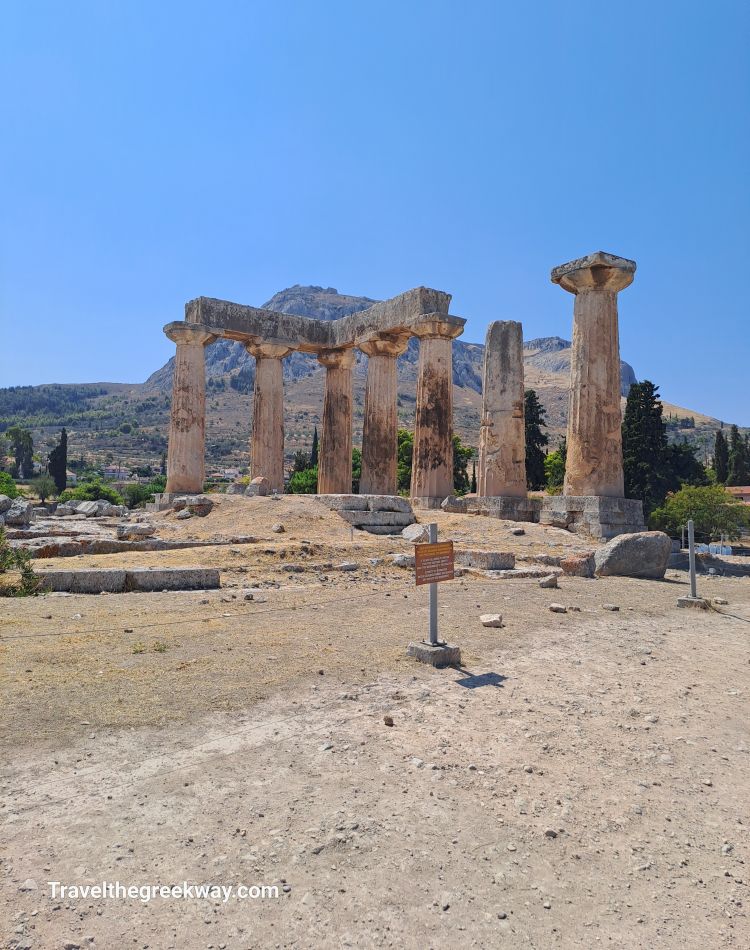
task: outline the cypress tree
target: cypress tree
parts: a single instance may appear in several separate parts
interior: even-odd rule
[[[57,489],[58,493],[65,490],[67,483],[67,432],[64,427],[61,432],[59,444],[53,448],[48,457],[48,472],[54,481]]]
[[[476,494],[477,490],[476,464],[476,461],[473,462],[471,481],[470,488],[471,493]]]
[[[657,387],[650,381],[632,384],[628,396],[622,426],[623,460],[625,491],[625,497],[642,500],[646,516],[663,501],[667,490],[667,481],[664,468],[667,443],[665,426],[662,416],[663,411]]]
[[[746,485],[750,482],[750,458],[748,458],[747,445],[745,440],[740,434],[737,425],[731,425],[728,447],[728,470],[727,485],[733,486]]]
[[[546,411],[539,401],[535,391],[530,389],[525,391],[524,407],[525,417],[525,431],[527,487],[531,490],[540,490],[545,486],[546,480],[544,465],[545,455],[543,448],[549,441],[548,437],[541,429],[546,426],[545,418]]]
[[[718,483],[725,484],[728,477],[728,463],[729,457],[727,441],[721,429],[716,432],[714,451],[714,469]]]
[[[318,463],[318,434],[317,427],[315,427],[310,458],[310,467],[315,467]]]

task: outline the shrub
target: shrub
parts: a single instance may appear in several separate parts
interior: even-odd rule
[[[42,504],[50,497],[57,493],[57,487],[54,480],[48,475],[42,474],[35,478],[30,482],[30,486],[38,496]]]
[[[0,596],[29,596],[37,593],[41,580],[34,573],[29,552],[21,549],[11,547],[6,538],[4,529],[0,526],[0,576],[9,573],[16,573],[20,576],[16,583],[10,583],[0,582]]]
[[[1,494],[13,499],[18,497],[20,493],[12,476],[6,472],[0,472],[0,494]]]
[[[59,502],[64,502],[70,500],[93,501],[103,499],[110,502],[111,504],[122,505],[124,500],[118,491],[103,483],[98,479],[80,484],[75,489],[66,489],[59,497]]]
[[[293,473],[289,481],[288,490],[291,493],[308,494],[315,494],[317,491],[318,469],[316,465],[303,471]]]

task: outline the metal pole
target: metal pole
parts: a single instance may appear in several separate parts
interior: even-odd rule
[[[432,645],[438,645],[438,626],[437,583],[431,583],[429,586],[429,643]],[[438,527],[436,523],[429,524],[429,542],[432,544],[437,543],[438,537]]]
[[[689,567],[690,574],[691,598],[697,598],[696,575],[695,555],[694,532],[694,523],[691,518],[688,522]]]

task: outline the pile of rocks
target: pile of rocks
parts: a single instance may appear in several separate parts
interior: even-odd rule
[[[55,516],[83,515],[87,517],[123,517],[128,515],[129,509],[123,505],[115,505],[103,499],[92,501],[71,500],[58,505],[55,511]]]

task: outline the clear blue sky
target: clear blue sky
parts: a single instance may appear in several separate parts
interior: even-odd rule
[[[620,295],[621,350],[640,378],[652,378],[668,400],[750,426],[750,322],[748,318],[750,239],[750,5],[743,0],[631,2],[332,2],[187,2],[33,2],[3,4],[0,43],[2,147],[0,151],[0,385],[52,382],[141,381],[174,352],[160,327],[182,317],[184,301],[200,294],[259,304],[286,285],[309,282],[382,299],[422,283],[454,293],[452,311],[469,319],[464,339],[481,342],[490,319],[521,319],[526,337],[570,334],[573,298],[549,282],[550,267],[600,248],[638,260],[635,284]]]

